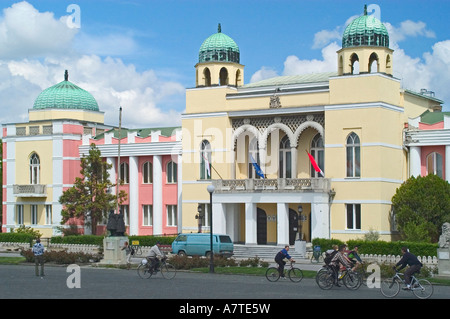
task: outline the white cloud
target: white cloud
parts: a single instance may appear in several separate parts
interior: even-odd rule
[[[28,110],[32,108],[34,101],[43,90],[64,80],[64,70],[69,70],[69,80],[92,94],[97,101],[101,112],[105,112],[105,124],[118,125],[118,108],[123,107],[123,127],[148,127],[181,125],[180,109],[185,107],[185,89],[179,82],[165,80],[154,70],[138,72],[133,64],[125,64],[122,59],[98,56],[104,54],[130,54],[137,48],[132,37],[112,33],[102,38],[81,33],[77,33],[77,29],[67,28],[67,17],[55,18],[53,14],[48,12],[42,13],[26,2],[19,2],[4,10],[0,20],[0,95],[1,123],[23,122],[28,120]],[[86,41],[84,54],[77,53],[74,47],[81,49],[78,41]]]
[[[273,69],[268,67],[264,67],[264,65],[262,68],[253,74],[251,78],[250,83],[257,82],[265,79],[274,77],[278,76],[277,72]]]
[[[54,55],[66,53],[70,51],[71,43],[74,37],[77,32],[77,28],[69,28],[67,25],[67,17],[63,17],[58,20],[54,18],[54,14],[50,12],[39,13],[30,3],[23,1],[12,5],[12,6],[3,10],[3,16],[0,21],[0,59],[34,57],[40,57],[48,55]]]

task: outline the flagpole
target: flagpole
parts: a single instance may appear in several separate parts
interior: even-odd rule
[[[120,170],[120,156],[121,136],[121,131],[122,111],[122,107],[120,107],[119,110],[119,117],[118,142],[118,167],[117,171],[116,188],[117,209],[116,213],[119,214],[119,190]]]

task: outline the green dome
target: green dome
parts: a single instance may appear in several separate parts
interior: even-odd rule
[[[97,103],[93,96],[88,92],[74,84],[68,81],[68,73],[66,69],[65,76],[65,80],[51,87],[44,90],[37,98],[34,103],[33,109],[76,109],[85,110],[100,111]]]
[[[375,17],[367,15],[367,5],[364,8],[364,15],[357,18],[350,23],[345,30],[343,35],[342,42],[342,47],[369,46],[389,47],[389,35],[387,30],[383,23]]]
[[[201,46],[199,52],[199,63],[204,62],[232,62],[239,63],[240,59],[240,55],[239,48],[232,38],[221,32],[221,27],[219,23],[218,29],[218,33],[212,35],[205,40]]]

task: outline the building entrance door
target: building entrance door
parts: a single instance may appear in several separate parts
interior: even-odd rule
[[[257,244],[262,245],[266,245],[267,243],[267,216],[265,211],[259,208],[257,208]]]

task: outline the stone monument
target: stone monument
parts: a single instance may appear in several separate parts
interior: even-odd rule
[[[450,277],[450,223],[447,222],[442,225],[442,233],[439,239],[439,247],[437,251],[438,259],[438,272],[440,276]]]
[[[99,262],[100,264],[119,265],[127,265],[126,256],[126,251],[121,249],[124,247],[124,243],[128,241],[128,237],[124,235],[125,231],[125,225],[122,213],[116,214],[112,211],[111,211],[108,218],[107,227],[107,231],[109,232],[109,236],[105,237],[103,241],[104,258]]]

